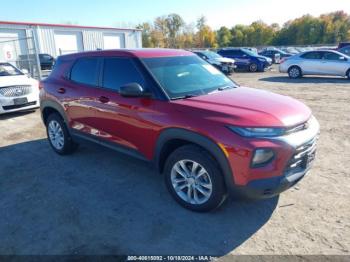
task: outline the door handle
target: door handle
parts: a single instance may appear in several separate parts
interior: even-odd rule
[[[108,103],[109,102],[109,98],[104,96],[100,96],[102,97],[99,97],[99,101],[102,103]]]
[[[57,91],[58,93],[63,94],[67,91],[63,88],[59,88]]]

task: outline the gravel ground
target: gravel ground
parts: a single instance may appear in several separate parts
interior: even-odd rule
[[[291,80],[275,71],[261,73],[236,73],[233,77],[239,84],[268,90],[297,98],[310,106],[321,125],[321,136],[319,142],[317,159],[310,174],[295,187],[284,193],[278,198],[254,202],[238,202],[230,199],[223,207],[213,213],[201,214],[193,213],[178,206],[167,193],[162,180],[148,164],[95,145],[83,145],[73,156],[61,157],[53,153],[45,139],[45,131],[38,111],[0,116],[0,212],[0,254],[118,254],[163,255],[204,254],[222,256],[230,254],[328,254],[349,254],[350,240],[350,81],[342,78],[308,77],[297,80]]]

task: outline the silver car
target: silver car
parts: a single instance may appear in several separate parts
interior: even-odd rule
[[[330,50],[320,50],[318,51],[310,51],[295,55],[289,58],[282,61],[280,65],[279,69],[281,73],[288,73],[290,78],[299,78],[305,75],[330,75],[346,77],[350,78],[350,57],[346,55],[336,51]]]

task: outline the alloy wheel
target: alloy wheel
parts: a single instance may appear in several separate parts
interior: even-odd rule
[[[294,67],[290,69],[289,74],[292,78],[298,78],[300,76],[300,72],[298,68]]]
[[[190,160],[182,160],[175,163],[171,171],[171,183],[176,193],[181,199],[190,204],[199,205],[206,203],[212,195],[213,185],[210,176],[204,167],[198,163],[194,161]]]
[[[64,134],[62,128],[59,123],[55,120],[51,120],[48,126],[48,132],[50,141],[53,146],[58,150],[62,150],[62,149],[64,146]]]

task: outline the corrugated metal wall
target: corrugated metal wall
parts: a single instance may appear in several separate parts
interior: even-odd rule
[[[67,27],[47,26],[32,26],[8,24],[0,24],[0,32],[2,28],[3,29],[22,29],[26,30],[27,37],[31,37],[33,32],[37,40],[38,44],[38,48],[40,53],[47,53],[56,56],[58,55],[56,50],[55,41],[55,30],[60,31],[81,32],[83,37],[83,47],[85,51],[91,50],[104,49],[104,43],[103,34],[116,34],[120,35],[122,41],[121,46],[127,48],[142,48],[142,36],[140,31],[136,30],[103,29],[71,28]]]

